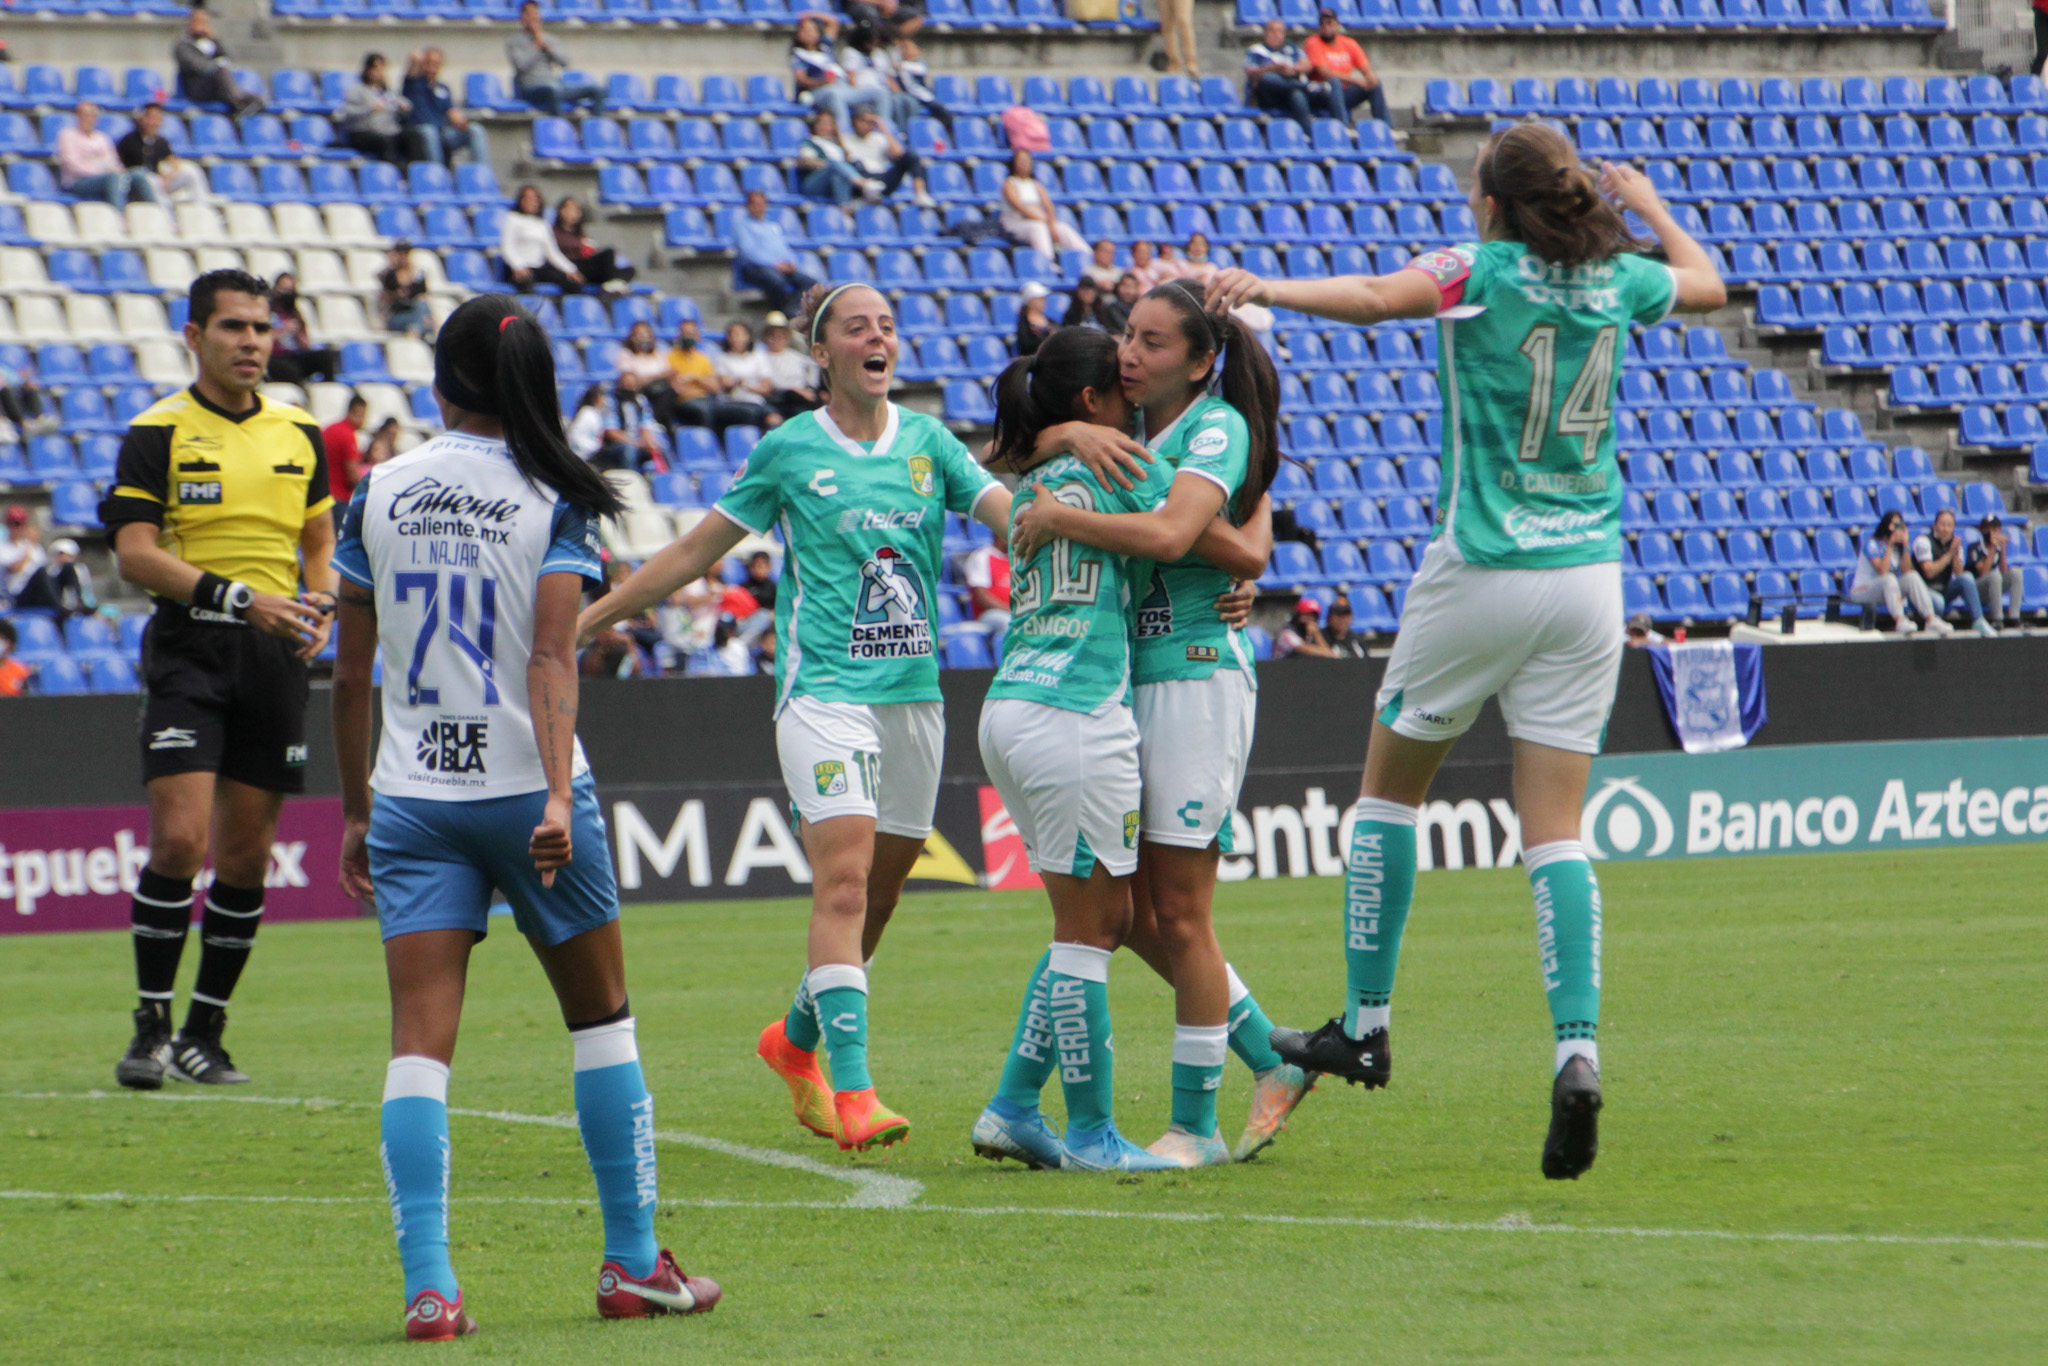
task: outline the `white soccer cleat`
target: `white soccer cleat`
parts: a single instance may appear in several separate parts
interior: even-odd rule
[[[1230,1150],[1219,1135],[1200,1136],[1174,1124],[1146,1149],[1151,1155],[1169,1160],[1184,1168],[1231,1164],[1233,1160]]]

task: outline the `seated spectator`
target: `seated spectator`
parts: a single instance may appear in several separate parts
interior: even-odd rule
[[[18,609],[37,609],[52,613],[60,623],[69,616],[94,613],[98,606],[89,569],[80,562],[79,542],[69,538],[60,538],[50,544],[47,561],[30,574],[23,586],[14,596],[14,607]]]
[[[777,581],[773,568],[773,560],[769,553],[757,550],[747,559],[745,580],[739,585],[752,595],[758,610],[773,611],[776,603]]]
[[[632,264],[618,259],[615,249],[598,246],[586,236],[586,211],[580,200],[571,195],[559,200],[554,217],[553,230],[557,246],[563,256],[572,262],[586,284],[600,287],[607,293],[620,294],[629,292],[637,270]]]
[[[439,78],[445,58],[441,48],[433,47],[409,55],[401,92],[408,104],[403,123],[417,159],[441,163],[452,169],[458,153],[466,153],[477,165],[490,166],[486,131],[457,106],[452,90]]]
[[[1365,53],[1355,40],[1345,35],[1335,10],[1325,7],[1320,10],[1318,31],[1307,40],[1304,51],[1314,79],[1331,87],[1322,97],[1329,116],[1348,123],[1351,111],[1360,103],[1369,103],[1373,117],[1383,122],[1391,122],[1381,83]]]
[[[1033,356],[1054,327],[1045,310],[1049,292],[1042,284],[1027,281],[1020,290],[1020,307],[1013,345],[1014,354],[1018,356]]]
[[[834,46],[840,30],[838,17],[823,12],[806,10],[798,18],[789,58],[798,101],[816,112],[832,113],[836,127],[850,123],[855,108],[881,108],[885,103],[883,92],[872,89],[855,90]]]
[[[387,331],[424,337],[433,329],[426,301],[427,286],[423,277],[413,264],[411,243],[400,239],[390,247],[386,268],[380,272],[378,306]]]
[[[1157,248],[1157,255],[1152,265],[1160,281],[1183,278],[1188,274],[1185,263],[1180,257],[1178,248],[1172,242],[1161,242]]]
[[[1035,249],[1049,261],[1057,259],[1058,249],[1088,251],[1088,244],[1076,229],[1057,218],[1057,207],[1051,192],[1032,175],[1032,153],[1018,148],[1011,154],[1009,173],[1003,184],[1000,220],[1004,231],[1017,243]]]
[[[756,346],[751,328],[745,322],[735,321],[728,325],[721,347],[710,355],[714,368],[724,387],[725,401],[736,407],[745,406],[753,411],[741,421],[746,425],[770,427],[780,424],[781,416],[768,403],[775,387],[765,351]]]
[[[361,394],[352,394],[342,418],[322,428],[322,442],[332,495],[338,513],[345,510],[363,473],[363,454],[360,435],[367,422],[368,402]]]
[[[0,362],[0,416],[13,426],[17,435],[23,437],[56,430],[59,424],[54,411],[46,407],[41,386],[36,380]]]
[[[41,526],[33,518],[28,507],[16,503],[8,507],[5,518],[9,539],[0,543],[0,607],[11,604],[30,578],[47,563],[48,556],[42,544]]]
[[[408,101],[388,88],[386,59],[380,52],[366,55],[358,80],[347,88],[340,116],[347,146],[366,155],[403,168],[408,161],[402,119],[411,109]]]
[[[590,385],[584,392],[565,435],[569,445],[576,454],[601,470],[642,470],[664,466],[660,440],[662,426],[641,389],[638,377],[629,372],[620,375],[609,397],[600,385]]]
[[[764,337],[766,366],[773,386],[769,396],[769,403],[784,420],[819,407],[821,403],[818,365],[794,346],[790,323],[782,312],[772,312],[766,317]]]
[[[782,224],[768,214],[769,202],[766,193],[756,188],[747,194],[743,215],[735,218],[733,232],[737,274],[744,283],[761,291],[771,311],[786,313],[816,281],[798,268],[794,249],[790,245]]]
[[[1185,246],[1179,272],[1183,277],[1205,284],[1217,272],[1217,267],[1210,259],[1210,245],[1206,235],[1196,231],[1189,238]]]
[[[397,443],[403,431],[397,417],[387,417],[371,436],[362,464],[364,471],[394,458],[397,454]]]
[[[1986,620],[1981,592],[1990,585],[1981,583],[1970,567],[1968,549],[1957,532],[1955,514],[1945,507],[1936,514],[1930,529],[1913,540],[1910,558],[1938,611],[1945,612],[1960,603],[1968,608],[1972,628],[1982,635],[1997,635],[1996,623]],[[1992,608],[1995,614],[2000,608],[2002,600]]]
[[[937,203],[928,192],[918,154],[904,147],[887,125],[874,111],[862,109],[855,113],[851,133],[842,135],[841,143],[850,161],[866,175],[860,188],[870,200],[878,201],[894,193],[907,178],[913,187],[913,200],[921,208],[937,208]]]
[[[73,123],[60,129],[54,142],[58,184],[63,190],[81,199],[104,201],[120,209],[131,199],[156,202],[155,180],[145,171],[126,167],[109,136],[97,128],[98,109],[88,101],[77,104]]]
[[[756,672],[754,654],[747,641],[739,634],[739,622],[731,613],[722,613],[716,621],[709,647],[692,653],[686,658],[685,675],[692,677],[717,677],[750,676]]]
[[[851,93],[872,92],[877,107],[894,131],[907,135],[910,120],[918,111],[918,102],[904,91],[896,75],[893,53],[881,41],[875,25],[865,21],[856,21],[848,30],[838,57]]]
[[[1668,638],[1654,629],[1653,618],[1647,613],[1638,613],[1628,618],[1625,627],[1625,637],[1627,645],[1632,648],[1647,648],[1668,643]]]
[[[1113,293],[1124,271],[1124,267],[1117,264],[1115,243],[1105,237],[1095,243],[1089,264],[1083,267],[1083,273],[1092,280],[1102,293]]]
[[[310,378],[332,381],[339,360],[334,348],[316,346],[301,308],[295,276],[288,272],[279,275],[273,283],[270,299],[273,329],[273,344],[267,377],[274,382],[305,384]]]
[[[19,643],[17,629],[11,621],[0,617],[0,697],[16,697],[24,694],[34,672],[13,655]]]
[[[1367,657],[1367,641],[1364,635],[1354,630],[1354,613],[1347,594],[1339,590],[1333,597],[1324,617],[1323,640],[1332,657],[1361,659]]]
[[[546,115],[556,115],[579,104],[587,104],[594,114],[604,113],[603,89],[585,79],[569,79],[570,60],[560,46],[544,33],[539,0],[524,0],[519,12],[520,35],[507,39],[506,52],[512,71],[513,92]]]
[[[1148,291],[1167,277],[1157,261],[1153,244],[1149,241],[1141,240],[1132,242],[1130,272],[1137,277],[1142,291]]]
[[[1297,603],[1292,615],[1275,638],[1273,653],[1275,659],[1297,655],[1326,658],[1335,657],[1336,652],[1325,642],[1319,622],[1320,604],[1312,596],[1303,596]]]
[[[1099,315],[1099,306],[1103,297],[1093,277],[1085,275],[1076,281],[1070,292],[1068,308],[1062,318],[1060,325],[1070,327],[1077,326],[1103,329],[1103,324]]]
[[[1126,330],[1132,310],[1143,295],[1144,290],[1139,278],[1134,272],[1127,270],[1120,278],[1114,295],[1100,300],[1095,305],[1096,315],[1102,327],[1114,335],[1121,336]]]
[[[1901,511],[1894,509],[1884,512],[1872,536],[1862,543],[1847,598],[1850,603],[1860,606],[1883,605],[1890,614],[1900,635],[1911,634],[1917,627],[1907,613],[1907,603],[1937,635],[1951,635],[1953,628],[1937,614],[1925,583],[1910,560],[1905,519]]]
[[[651,407],[657,422],[664,426],[676,426],[677,370],[668,354],[661,351],[651,323],[644,320],[633,323],[621,344],[613,352],[614,367],[619,376],[634,376],[637,391]]]
[[[993,638],[1007,631],[1011,618],[1011,564],[1004,551],[991,543],[979,546],[967,555],[963,567],[963,578],[969,590],[970,614],[976,626]]]
[[[1286,24],[1275,17],[1265,22],[1260,41],[1248,48],[1245,61],[1246,103],[1259,109],[1289,116],[1306,131],[1311,131],[1315,114],[1311,106],[1312,68],[1301,46],[1288,40]]]
[[[801,145],[798,157],[799,182],[802,193],[811,198],[830,201],[843,207],[862,187],[863,177],[848,156],[838,134],[839,125],[834,113],[822,111],[811,115],[810,134]]]
[[[675,425],[708,427],[721,433],[730,426],[756,424],[761,416],[760,408],[726,399],[726,384],[718,371],[712,352],[700,345],[701,332],[697,322],[686,319],[680,322],[674,348],[669,354],[676,400],[673,407]]]
[[[164,106],[152,102],[140,110],[132,127],[116,144],[116,151],[123,166],[153,178],[156,200],[203,202],[210,198],[204,170],[196,163],[178,156],[161,131],[164,119]]]
[[[2019,629],[2023,616],[2023,578],[2009,562],[2007,533],[1998,514],[1988,514],[1979,524],[1980,542],[1971,553],[1967,573],[1975,578],[1986,618],[2002,614],[2002,625],[2008,629]]]
[[[898,38],[894,56],[895,74],[900,87],[916,104],[916,113],[938,120],[950,138],[953,131],[953,114],[939,98],[931,83],[929,66],[923,58],[920,46],[906,34]]]
[[[858,24],[862,22],[882,33],[914,34],[922,25],[926,16],[925,0],[848,0],[846,7],[848,17]]]
[[[195,4],[188,17],[183,37],[173,47],[173,58],[177,70],[176,85],[178,95],[196,104],[225,106],[236,118],[259,112],[264,108],[264,100],[238,87],[225,49],[213,35],[210,11]]]
[[[573,261],[563,254],[544,215],[544,205],[538,188],[531,184],[522,185],[501,225],[500,250],[501,265],[508,282],[523,290],[537,283],[554,285],[569,293],[579,293],[585,280]]]

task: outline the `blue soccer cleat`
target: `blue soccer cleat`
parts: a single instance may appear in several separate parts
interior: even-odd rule
[[[1061,1168],[1064,1150],[1060,1137],[1040,1112],[1022,1108],[998,1096],[991,1101],[978,1118],[971,1133],[972,1148],[978,1155],[993,1160],[1012,1158],[1035,1170],[1057,1170]]]
[[[1182,1170],[1182,1164],[1170,1158],[1156,1155],[1126,1140],[1112,1122],[1094,1130],[1070,1127],[1063,1142],[1064,1158],[1062,1165],[1063,1170],[1144,1172]]]

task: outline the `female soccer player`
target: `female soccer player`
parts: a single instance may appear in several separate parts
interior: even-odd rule
[[[1551,1123],[1541,1163],[1547,1178],[1576,1179],[1597,1155],[1600,904],[1596,879],[1579,838],[1584,787],[1612,705],[1622,644],[1619,515],[1623,491],[1611,423],[1628,325],[1723,305],[1726,291],[1709,256],[1672,218],[1645,176],[1610,163],[1597,186],[1560,133],[1527,123],[1489,140],[1477,158],[1475,206],[1484,241],[1427,253],[1390,276],[1266,282],[1238,269],[1220,273],[1209,288],[1212,309],[1252,301],[1365,325],[1396,318],[1438,317],[1445,414],[1437,530],[1409,591],[1400,632],[1378,698],[1347,863],[1344,937],[1349,1001],[1344,1015],[1310,1034],[1277,1031],[1276,1050],[1297,1065],[1377,1088],[1390,1078],[1389,1005],[1397,956],[1413,890],[1417,815],[1434,772],[1489,696],[1497,696],[1514,748],[1514,790],[1525,860],[1537,908],[1539,957],[1556,1039]],[[1658,235],[1669,265],[1642,256],[1620,210],[1631,209]]]
[[[1226,315],[1205,313],[1201,286],[1175,280],[1159,286],[1137,303],[1119,351],[1122,396],[1142,413],[1150,445],[1176,472],[1167,501],[1153,512],[1117,514],[1087,511],[1041,497],[1015,517],[1013,554],[1024,558],[1043,538],[1061,538],[1138,558],[1163,559],[1135,620],[1134,701],[1143,778],[1142,841],[1130,944],[1176,986],[1173,1126],[1150,1149],[1190,1166],[1226,1163],[1234,1157],[1216,1132],[1216,1091],[1228,1041],[1255,1073],[1252,1113],[1234,1154],[1241,1161],[1269,1144],[1314,1080],[1272,1052],[1269,1022],[1217,945],[1211,911],[1221,853],[1230,851],[1230,825],[1251,744],[1256,714],[1256,670],[1242,631],[1221,621],[1208,604],[1236,578],[1256,578],[1271,551],[1270,510],[1264,496],[1279,465],[1277,376],[1264,349]],[[1040,451],[1100,439],[1104,429],[1066,425],[1042,434]],[[1169,555],[1198,531],[1207,554]]]
[[[340,879],[351,896],[376,898],[385,943],[393,1016],[393,1056],[385,1080],[381,1154],[405,1273],[408,1339],[446,1339],[475,1331],[449,1259],[447,1088],[472,947],[486,935],[493,887],[504,893],[556,992],[573,1043],[575,1111],[602,1203],[605,1243],[596,1304],[604,1318],[710,1311],[721,1293],[712,1280],[684,1275],[654,1237],[653,1103],[644,1084],[626,992],[615,885],[593,779],[576,737],[575,618],[585,581],[600,578],[595,518],[621,510],[616,493],[567,447],[556,402],[555,371],[544,330],[507,295],[481,295],[456,310],[437,338],[435,391],[447,432],[411,453],[370,470],[353,495],[335,561],[343,582],[333,718],[346,821]],[[374,777],[368,769],[372,659],[380,644],[390,665]]]
[[[777,746],[814,878],[808,966],[788,1014],[761,1033],[758,1053],[790,1087],[799,1123],[850,1151],[905,1138],[910,1122],[878,1103],[867,1067],[866,967],[932,827],[944,731],[933,622],[946,512],[968,514],[997,530],[1007,525],[1011,498],[936,419],[900,408],[887,399],[899,350],[893,310],[882,293],[858,284],[815,288],[800,326],[825,377],[828,405],[787,421],[761,440],[742,475],[709,515],[582,615],[583,635],[645,609],[704,575],[745,536],[780,529],[787,553],[776,605]],[[822,1035],[833,1073],[828,1087],[814,1053]]]

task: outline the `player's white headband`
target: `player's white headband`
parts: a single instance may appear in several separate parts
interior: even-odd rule
[[[809,330],[809,343],[814,346],[818,344],[818,334],[819,328],[834,300],[841,294],[852,288],[858,287],[860,282],[851,282],[833,288],[819,303],[813,314]]]

